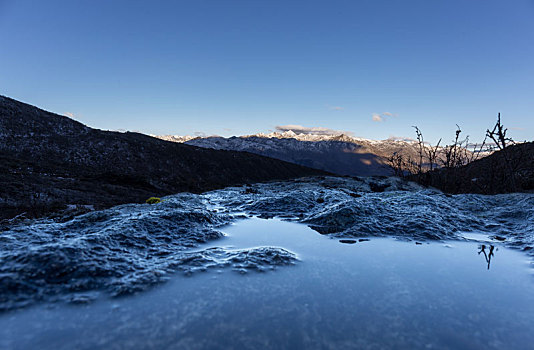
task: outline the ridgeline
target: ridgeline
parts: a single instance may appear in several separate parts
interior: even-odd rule
[[[151,196],[162,196],[185,191],[196,193],[236,185],[275,180],[283,180],[307,176],[324,175],[324,172],[258,155],[242,152],[206,149],[157,139],[143,134],[128,132],[124,133],[93,129],[67,117],[48,112],[10,98],[0,96],[0,218],[9,218],[24,212],[29,216],[39,216],[72,205],[89,205],[95,208],[102,208],[129,202],[143,202]]]

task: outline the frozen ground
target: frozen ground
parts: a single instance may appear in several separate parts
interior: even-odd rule
[[[39,219],[4,228],[0,235],[0,349],[62,349],[307,348],[336,348],[527,349],[534,341],[531,326],[534,322],[534,284],[532,263],[534,240],[534,194],[514,194],[493,196],[467,195],[450,196],[392,178],[323,178],[264,184],[215,191],[201,195],[185,194],[170,196],[158,205],[125,205],[64,220]]]
[[[278,218],[305,224],[317,232],[332,238],[354,239],[374,237],[388,237],[409,241],[466,241],[470,234],[482,235],[497,245],[517,248],[532,256],[534,243],[534,194],[513,194],[492,196],[472,195],[447,195],[431,189],[423,189],[395,178],[323,178],[264,184],[220,190],[200,195],[182,194],[166,197],[162,203],[155,205],[124,205],[79,216],[65,222],[44,219],[23,223],[0,232],[0,310],[14,309],[43,301],[89,302],[102,294],[116,296],[138,292],[167,279],[176,271],[189,274],[210,269],[228,268],[242,272],[270,270],[279,266],[297,264],[295,253],[285,248],[259,245],[243,250],[229,250],[218,246],[224,226],[242,217]],[[217,247],[203,248],[206,242],[212,242]]]

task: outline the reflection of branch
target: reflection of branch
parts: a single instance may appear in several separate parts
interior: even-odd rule
[[[487,263],[487,268],[489,271],[490,267],[491,259],[494,255],[494,246],[492,245],[490,245],[489,250],[489,254],[486,254],[486,250],[485,252],[486,247],[484,244],[480,246],[480,250],[478,253],[480,256],[480,253],[483,253],[485,257],[485,259]]]

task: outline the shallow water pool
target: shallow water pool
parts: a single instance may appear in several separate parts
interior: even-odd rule
[[[223,228],[224,237],[197,248],[220,247],[235,249],[270,246],[283,248],[296,254],[299,260],[293,265],[267,269],[264,273],[223,270],[211,270],[191,276],[175,275],[169,282],[134,296],[100,300],[86,305],[44,304],[0,314],[0,349],[182,349],[187,348],[210,349],[284,348],[299,349],[529,349],[534,342],[534,280],[529,258],[521,253],[475,235],[469,236],[470,241],[432,242],[406,242],[388,238],[356,239],[334,239],[317,233],[304,225],[273,219],[249,218]]]

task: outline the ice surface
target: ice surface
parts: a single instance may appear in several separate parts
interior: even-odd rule
[[[195,273],[188,278],[179,273],[167,283],[135,295],[118,298],[101,298],[91,303],[73,306],[59,303],[40,305],[0,314],[0,349],[26,349],[58,350],[66,349],[335,349],[529,349],[534,341],[534,282],[526,254],[495,243],[492,257],[481,252],[483,243],[471,240],[414,242],[389,238],[352,239],[357,243],[344,244],[328,235],[321,235],[302,224],[274,219],[248,218],[221,228],[225,236],[204,244],[190,252],[202,251],[206,258],[178,264],[195,268],[216,267],[210,273]],[[270,266],[273,253],[281,263],[292,263],[296,254],[300,262],[288,268],[277,268],[276,272],[237,274],[227,267]],[[92,296],[79,294],[77,303],[83,303]],[[253,251],[265,252],[258,263]],[[487,259],[492,259],[489,270]]]
[[[534,194],[513,194],[492,196],[474,195],[446,195],[436,190],[422,188],[395,178],[328,178],[309,179],[232,188],[201,194],[180,194],[167,197],[158,205],[135,204],[118,206],[107,210],[91,212],[66,222],[41,219],[6,228],[0,234],[0,310],[14,309],[40,301],[61,300],[76,302],[90,301],[102,293],[116,296],[138,292],[167,279],[174,272],[180,271],[188,274],[209,269],[232,269],[240,272],[269,270],[277,266],[294,264],[298,258],[284,247],[255,246],[244,250],[217,247],[205,248],[204,243],[213,242],[217,245],[223,235],[221,228],[240,217],[253,215],[265,218],[277,217],[305,224],[322,234],[345,239],[368,237],[392,237],[408,241],[449,240],[469,241],[469,234],[482,234],[503,245],[521,249],[532,255],[534,243]]]

